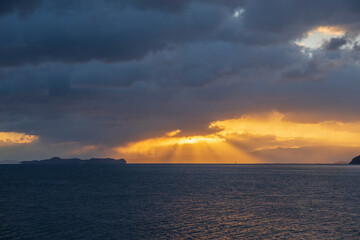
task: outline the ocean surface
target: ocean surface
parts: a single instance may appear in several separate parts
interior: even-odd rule
[[[360,239],[360,166],[336,165],[129,165],[124,166],[110,165],[27,165],[0,165],[0,239],[158,239]]]

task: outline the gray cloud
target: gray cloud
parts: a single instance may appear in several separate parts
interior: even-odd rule
[[[337,50],[341,47],[345,45],[348,42],[346,38],[344,37],[340,37],[342,38],[332,38],[328,41],[323,44],[323,48],[326,50],[330,51]]]
[[[31,14],[34,10],[41,2],[41,0],[4,0],[0,2],[0,17],[4,15],[14,13],[12,12],[17,12],[21,18],[27,17],[27,16]]]
[[[118,11],[106,8],[100,12],[96,5],[88,7],[80,15],[78,11],[62,14],[56,14],[40,10],[26,21],[9,16],[0,19],[0,26],[3,30],[1,34],[3,40],[0,44],[0,65],[7,66],[15,66],[29,63],[36,64],[49,61],[74,62],[84,62],[96,59],[106,62],[124,61],[138,59],[150,53],[178,44],[191,41],[205,40],[210,37],[221,38],[217,33],[217,29],[227,22],[229,17],[229,10],[224,7],[195,3],[180,14],[169,14],[165,12],[138,10],[125,8]]]
[[[106,62],[128,61],[141,58],[150,53],[173,47],[175,45],[198,41],[226,41],[260,45],[286,43],[290,40],[300,37],[307,31],[316,25],[347,25],[350,31],[357,28],[359,6],[355,1],[270,1],[203,1],[197,0],[176,2],[162,1],[108,1],[57,1],[35,2],[27,5],[22,1],[4,1],[5,9],[9,9],[8,14],[0,19],[1,36],[0,49],[0,66],[14,66],[26,64],[37,64],[50,61],[74,63],[90,61],[94,59]],[[23,5],[34,13],[25,20],[17,18],[10,14]],[[245,10],[240,18],[233,17],[234,12],[241,7]],[[329,19],[329,13],[333,13]]]

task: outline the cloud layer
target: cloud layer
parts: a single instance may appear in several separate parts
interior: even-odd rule
[[[144,139],[160,137],[175,129],[181,129],[184,136],[206,136],[210,134],[208,124],[215,121],[237,118],[245,114],[261,113],[276,110],[299,122],[320,122],[327,121],[354,122],[359,119],[359,50],[358,43],[360,12],[359,1],[322,0],[316,1],[215,0],[157,1],[135,0],[74,1],[4,0],[0,5],[0,132],[15,132],[38,136],[40,140],[23,149],[6,148],[0,159],[47,157],[58,154],[65,156],[116,155],[114,148]]]

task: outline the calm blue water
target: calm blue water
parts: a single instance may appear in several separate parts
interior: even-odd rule
[[[133,165],[121,166],[99,165],[90,166],[0,165],[0,239],[234,239],[238,238],[257,239],[360,239],[360,166],[330,165]]]

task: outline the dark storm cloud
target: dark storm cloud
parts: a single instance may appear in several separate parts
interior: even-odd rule
[[[359,1],[256,1],[209,1],[197,0],[175,1],[156,0],[118,1],[108,0],[100,1],[90,0],[86,1],[2,1],[0,16],[0,131],[12,131],[40,135],[39,149],[52,145],[45,151],[57,153],[89,145],[113,147],[131,141],[161,135],[168,131],[179,129],[186,133],[205,133],[209,122],[239,116],[244,113],[277,110],[285,112],[302,112],[319,115],[319,119],[348,119],[360,117],[357,110],[360,100],[356,91],[360,86],[357,77],[360,73],[358,65],[359,53],[356,49],[360,6]],[[338,25],[346,29],[346,36],[332,39],[320,48],[313,50],[304,49],[293,43],[320,25]],[[40,154],[32,150],[31,155],[41,158]],[[347,48],[348,44],[354,43],[354,49]]]
[[[41,3],[41,0],[3,0],[1,1],[0,2],[0,17],[4,15],[14,13],[12,12],[17,12],[22,18],[27,16],[32,13],[37,6]]]
[[[36,64],[49,61],[74,62],[84,62],[95,59],[107,62],[126,61],[141,58],[150,53],[188,42],[217,40],[239,42],[263,45],[277,43],[285,43],[290,40],[301,36],[315,25],[347,24],[354,28],[354,22],[359,20],[359,7],[356,1],[217,1],[165,1],[161,0],[155,1],[91,1],[48,1],[30,5],[37,6],[36,11],[25,21],[9,15],[4,16],[0,21],[1,34],[0,51],[0,66],[13,66],[25,64]],[[245,11],[238,19],[233,17],[234,12],[242,7]],[[25,4],[21,1],[16,4],[5,1],[4,5],[16,7]],[[346,13],[347,17],[343,18]]]
[[[140,58],[149,53],[177,44],[190,41],[205,40],[210,37],[220,38],[216,30],[229,19],[229,12],[227,8],[218,6],[195,3],[180,14],[170,14],[166,12],[137,10],[130,8],[115,9],[110,8],[100,8],[95,4],[86,5],[84,10],[71,11],[64,14],[56,14],[40,8],[32,17],[25,21],[10,16],[0,19],[0,26],[3,30],[1,34],[2,38],[0,45],[0,65],[7,66],[24,64],[28,63],[35,64],[48,61],[81,62],[97,59],[107,62],[124,61]]]
[[[244,18],[245,24],[249,29],[253,29],[255,31],[267,32],[271,34],[277,33],[281,33],[285,35],[294,34],[296,35],[301,32],[315,25],[331,25],[354,24],[359,18],[360,5],[358,0],[320,0],[316,1],[308,0],[292,0],[288,1],[284,0],[275,0],[271,1],[257,0],[252,1],[247,1],[245,6],[246,12]]]
[[[338,60],[323,58],[320,56],[315,56],[307,61],[292,68],[285,70],[282,76],[282,80],[287,81],[318,81],[326,79],[330,73],[336,70],[341,64]]]
[[[345,45],[347,43],[347,39],[344,37],[340,37],[342,38],[332,38],[328,41],[323,44],[323,48],[326,50],[330,51],[337,50],[341,47]]]

